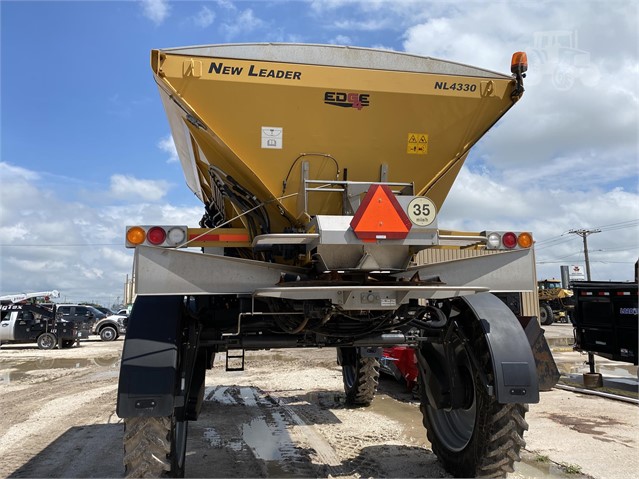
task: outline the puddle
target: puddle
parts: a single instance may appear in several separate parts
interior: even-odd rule
[[[16,382],[33,376],[29,374],[31,371],[61,369],[78,369],[96,366],[119,368],[120,356],[109,356],[100,358],[86,359],[56,358],[41,358],[33,360],[18,362],[9,361],[0,363],[0,384],[8,384],[12,382]]]
[[[595,356],[595,371],[601,374],[605,377],[611,377],[637,380],[637,366],[628,363],[624,363],[616,361],[611,361]],[[566,375],[586,373],[590,371],[587,361],[587,355],[582,355],[578,353],[571,354],[563,353],[557,353],[553,355],[558,368],[562,375]]]
[[[422,415],[417,404],[398,401],[388,395],[378,393],[368,410],[392,419],[402,426],[402,433],[405,437],[410,439],[412,443],[422,446],[430,447],[430,443],[426,440],[426,431],[422,422]]]
[[[282,459],[282,455],[281,448],[286,446],[293,447],[286,431],[286,425],[280,420],[270,427],[262,417],[253,419],[250,423],[242,425],[242,436],[244,441],[253,452],[256,458],[268,461],[278,461]],[[277,418],[277,414],[273,414],[273,419]]]
[[[403,435],[411,440],[414,444],[430,448],[430,444],[426,438],[426,431],[422,423],[422,416],[417,404],[401,402],[383,394],[378,394],[368,410],[381,414],[398,422],[403,428]],[[522,477],[531,478],[568,478],[577,479],[585,477],[579,474],[568,474],[559,464],[546,460],[541,462],[536,460],[536,455],[522,451],[522,461],[515,464],[515,472]]]

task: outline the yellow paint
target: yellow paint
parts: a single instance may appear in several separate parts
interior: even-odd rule
[[[428,152],[428,134],[424,133],[408,133],[407,146],[406,152],[409,154],[426,155]]]
[[[309,192],[307,212],[300,211],[297,196],[275,200],[283,194],[283,183],[286,178],[286,196],[300,192],[302,162],[309,161],[309,179],[325,181],[335,180],[339,169],[341,180],[346,169],[350,181],[379,182],[381,165],[388,164],[387,182],[414,182],[416,192],[429,197],[440,209],[471,147],[513,104],[510,97],[515,81],[497,76],[491,81],[491,91],[481,87],[485,80],[474,77],[231,59],[196,57],[164,51],[153,51],[152,65],[159,87],[170,94],[180,107],[170,111],[169,115],[181,115],[173,124],[183,124],[190,135],[189,141],[195,154],[195,171],[206,172],[210,163],[220,168],[267,205],[273,232],[281,232],[292,225],[303,226],[313,215],[324,214],[338,215],[342,213],[342,192]],[[263,148],[261,138],[264,126],[281,128],[284,140],[281,148]],[[209,199],[212,195],[208,180],[201,177],[201,196]],[[468,90],[436,88],[437,83],[471,85]],[[315,156],[296,161],[300,153],[330,154],[338,164],[327,157]],[[413,155],[427,155],[429,159],[416,166]],[[206,127],[201,128],[186,120],[187,113]]]

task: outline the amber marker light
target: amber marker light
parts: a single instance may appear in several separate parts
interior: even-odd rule
[[[126,234],[126,238],[128,242],[134,245],[138,245],[143,243],[145,239],[145,232],[143,228],[135,226],[128,229]]]
[[[525,232],[518,235],[518,245],[522,248],[529,248],[532,246],[533,242],[532,235],[529,233]]]

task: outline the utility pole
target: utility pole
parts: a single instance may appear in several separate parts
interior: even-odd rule
[[[584,253],[586,269],[586,274],[587,282],[591,280],[590,268],[588,252],[587,241],[587,236],[591,234],[601,232],[600,229],[589,230],[585,229],[581,229],[577,230],[570,230],[569,233],[578,235],[582,237],[584,246]]]

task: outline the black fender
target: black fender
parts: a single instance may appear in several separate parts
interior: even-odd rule
[[[184,296],[138,296],[131,312],[123,349],[118,387],[117,414],[122,418],[147,416],[152,417],[172,416],[175,407],[182,406],[175,403],[179,386],[178,381],[178,360],[183,326],[182,322],[184,303]]]
[[[539,388],[535,360],[527,336],[519,321],[512,311],[500,300],[491,293],[480,293],[462,297],[463,301],[468,305],[480,323],[486,338],[490,352],[494,374],[494,393],[499,403],[539,403]]]

